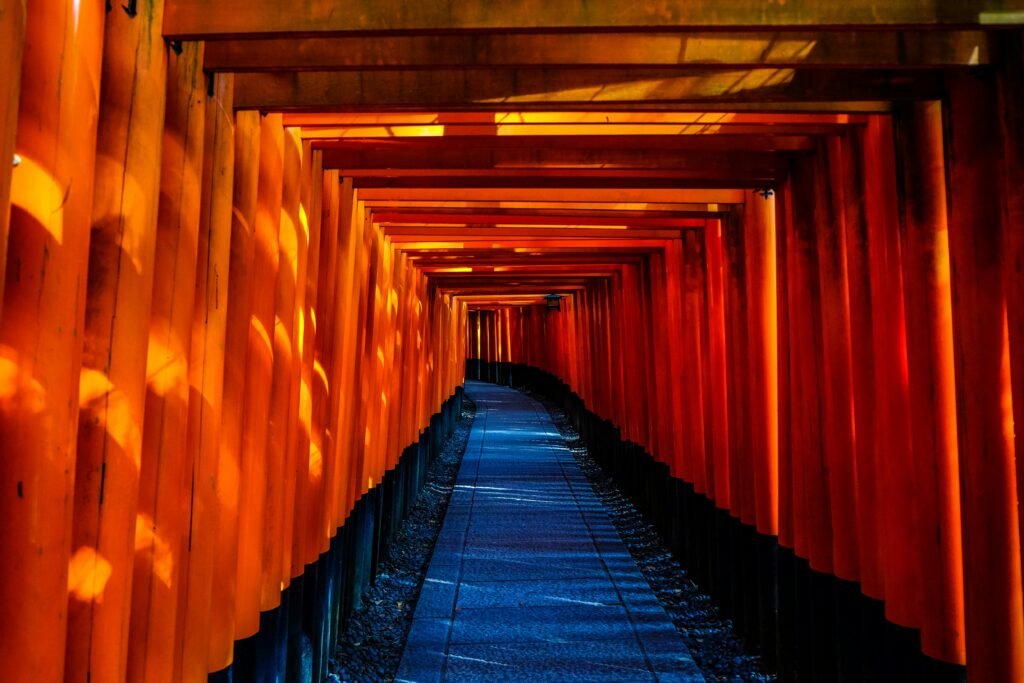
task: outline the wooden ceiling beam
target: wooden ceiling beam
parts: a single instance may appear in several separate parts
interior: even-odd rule
[[[543,226],[563,224],[567,216],[569,220],[578,220],[584,224],[593,226],[610,225],[618,226],[627,222],[631,227],[672,228],[701,227],[704,223],[703,219],[683,218],[677,216],[659,217],[636,216],[627,218],[607,212],[589,212],[569,215],[561,214],[561,219],[548,214],[537,212],[515,211],[462,214],[454,212],[426,212],[374,211],[371,221],[385,229],[394,228],[406,229],[409,224],[418,227],[466,227],[471,228],[498,225],[538,225]]]
[[[487,33],[415,35],[370,35],[211,41],[205,47],[205,68],[209,71],[330,71],[335,70],[500,68],[553,66],[572,67],[720,67],[883,68],[951,67],[988,64],[990,59],[987,35],[983,30],[877,31],[754,31],[741,33],[658,31],[567,33]]]
[[[697,217],[721,212],[718,203],[696,202],[659,202],[641,201],[627,202],[577,201],[552,201],[536,199],[531,200],[419,199],[374,198],[361,200],[362,205],[369,210],[380,212],[389,211],[444,212],[458,214],[470,214],[481,211],[492,212],[504,211],[541,216],[577,216],[592,215],[596,216],[677,217]]]
[[[958,26],[977,26],[982,23],[1011,21],[1024,7],[1022,0],[958,0],[950,3],[931,0],[797,0],[767,4],[762,0],[665,0],[656,3],[626,2],[619,0],[563,0],[559,2],[537,2],[533,0],[434,0],[430,2],[409,2],[405,0],[381,0],[339,3],[335,0],[217,0],[168,0],[164,12],[164,35],[176,39],[194,39],[251,34],[267,36],[294,34],[314,35],[326,33],[533,30],[656,29],[805,29],[817,27],[871,26],[892,28]]]
[[[587,131],[587,126],[648,125],[669,126],[697,126],[706,127],[736,125],[769,126],[795,126],[797,131],[812,130],[816,126],[842,126],[868,123],[864,115],[792,112],[788,113],[672,111],[504,111],[482,112],[449,111],[441,112],[349,112],[329,111],[312,113],[294,112],[285,114],[283,118],[285,126],[299,126],[313,130],[317,127],[375,127],[385,131],[403,127],[418,127],[440,126],[456,128],[462,126],[497,126],[496,130],[513,129],[517,126],[563,126],[571,124]]]
[[[740,150],[748,152],[771,151],[807,151],[815,149],[815,139],[809,135],[787,134],[737,135],[724,133],[715,135],[594,135],[538,136],[512,136],[480,135],[459,137],[454,147],[450,138],[445,136],[415,137],[395,139],[382,138],[336,139],[317,140],[315,147],[326,151],[340,149],[350,153],[362,151],[375,153],[373,158],[382,158],[379,153],[389,153],[395,157],[403,153],[449,151],[453,154],[471,155],[485,151],[506,156],[497,158],[497,162],[515,163],[517,160],[571,153],[577,150],[597,150],[603,155],[617,150],[626,153],[646,153],[660,151],[707,151]]]
[[[560,203],[558,202],[631,203],[653,202],[658,203],[734,204],[744,203],[747,192],[740,189],[728,188],[676,189],[650,188],[610,189],[566,189],[544,193],[529,189],[505,188],[384,188],[380,189],[359,189],[358,198],[364,200],[435,200],[458,201],[462,200],[499,202],[506,201]]]
[[[436,189],[457,191],[480,188],[493,189],[517,189],[530,190],[540,193],[577,189],[620,190],[638,189],[649,190],[741,188],[753,189],[773,185],[785,174],[781,172],[758,175],[739,168],[728,174],[712,171],[690,178],[645,176],[633,177],[618,175],[612,169],[603,177],[582,176],[576,177],[533,177],[529,175],[506,177],[475,177],[467,176],[451,177],[440,174],[420,177],[374,178],[357,178],[354,184],[357,189]]]
[[[685,104],[702,109],[787,102],[816,103],[821,110],[853,101],[882,102],[915,99],[935,99],[942,95],[941,74],[929,71],[847,70],[840,79],[828,71],[773,68],[706,70],[702,69],[540,69],[393,71],[330,71],[271,73],[245,73],[236,75],[236,108],[281,111],[359,110],[396,108],[416,110],[456,107],[484,110],[544,108],[602,109],[618,106],[662,105],[677,108]]]

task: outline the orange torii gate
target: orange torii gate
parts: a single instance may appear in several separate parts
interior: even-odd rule
[[[891,677],[1002,681],[1024,679],[1023,515],[1024,329],[1022,6],[1018,0],[971,0],[959,3],[798,0],[780,4],[671,1],[660,8],[603,1],[338,5],[329,1],[141,0],[107,8],[96,0],[0,0],[0,231],[0,550],[1,654],[11,681],[186,681],[275,669],[287,649],[286,609],[301,591],[318,591],[306,625],[322,675],[337,630],[372,576],[374,561],[457,414],[465,374],[550,391],[653,514],[675,548],[783,677],[878,676],[857,646],[879,651]],[[544,308],[549,294],[562,295],[560,312]]]

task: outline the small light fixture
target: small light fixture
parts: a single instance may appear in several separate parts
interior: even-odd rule
[[[552,294],[545,295],[544,299],[546,304],[547,311],[560,311],[560,300],[562,299],[562,295],[552,293]]]
[[[13,167],[17,167],[21,165],[22,160],[20,156],[18,154],[14,154],[13,157]]]

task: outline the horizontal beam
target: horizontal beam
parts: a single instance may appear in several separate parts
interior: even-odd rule
[[[566,219],[552,218],[560,214],[520,211],[459,213],[455,210],[429,212],[421,211],[376,211],[372,213],[371,220],[384,228],[404,226],[411,224],[424,227],[448,227],[471,228],[495,225],[535,225],[544,226],[564,224]],[[631,227],[682,228],[703,227],[705,220],[675,216],[663,217],[650,217],[639,215],[627,219],[620,215],[614,215],[609,212],[581,212],[577,214],[560,213],[570,220],[578,220],[589,226],[618,226],[627,221]]]
[[[575,109],[601,109],[617,105],[657,104],[678,107],[685,103],[705,109],[712,106],[733,107],[739,104],[796,101],[804,104],[813,102],[888,101],[938,98],[942,92],[940,74],[925,71],[849,70],[840,78],[827,71],[779,68],[729,70],[553,69],[303,72],[239,74],[236,78],[235,108],[283,111],[299,110],[310,111],[389,108],[428,109],[451,107],[490,109],[571,107]]]
[[[719,68],[723,65],[746,67],[759,66],[821,68],[858,67],[862,68],[937,67],[989,64],[989,49],[986,33],[979,31],[871,31],[763,32],[726,33],[718,32],[538,33],[534,34],[506,33],[422,35],[372,35],[213,41],[205,46],[205,69],[212,71],[268,71],[405,69],[410,68],[501,68],[531,66],[648,67],[682,66]]]
[[[499,135],[505,127],[512,129],[518,126],[583,126],[582,130],[588,130],[586,126],[654,125],[663,126],[693,126],[708,127],[732,125],[773,126],[793,126],[797,130],[813,130],[815,126],[841,126],[867,123],[868,119],[862,115],[814,113],[793,113],[669,111],[497,111],[487,112],[448,111],[444,112],[409,112],[395,111],[373,112],[295,112],[284,114],[284,126],[300,126],[315,131],[317,127],[377,128],[386,132],[403,127],[427,127],[494,126]]]
[[[385,188],[434,188],[445,189],[480,188],[531,189],[539,192],[569,189],[663,189],[686,188],[690,189],[727,187],[732,188],[756,188],[775,184],[783,176],[782,172],[760,175],[751,173],[739,174],[746,169],[739,168],[732,174],[727,175],[711,172],[691,178],[643,176],[633,177],[618,175],[612,170],[603,176],[549,177],[514,176],[510,177],[474,177],[464,176],[452,177],[441,175],[418,177],[376,178],[358,178],[354,183],[356,188],[380,189]]]
[[[355,179],[358,186],[399,186],[395,183],[374,185],[371,180],[407,180],[412,181],[401,186],[429,186],[432,182],[438,186],[451,186],[454,179],[474,179],[481,182],[487,179],[561,179],[571,184],[575,180],[579,186],[585,186],[589,182],[599,182],[603,180],[605,184],[615,184],[614,179],[625,179],[629,182],[640,183],[639,179],[659,179],[663,181],[676,180],[684,187],[686,183],[719,186],[740,184],[742,180],[763,181],[779,177],[782,167],[740,167],[732,169],[685,169],[681,170],[659,169],[627,169],[616,167],[605,169],[572,168],[504,169],[354,169],[341,165],[344,174]],[[501,182],[493,182],[487,186],[509,185]]]
[[[335,0],[217,0],[168,0],[164,12],[164,35],[175,39],[191,39],[248,34],[272,35],[367,32],[450,31],[521,29],[543,29],[660,28],[674,29],[731,28],[790,28],[860,26],[977,26],[983,13],[987,17],[1024,9],[1022,0],[959,0],[941,3],[934,0],[797,0],[767,3],[762,0],[663,0],[659,2],[623,2],[619,0],[562,0],[558,2],[537,2],[533,0],[433,0],[429,2],[410,2],[406,0],[375,0],[371,2],[339,2]]]
[[[665,150],[706,151],[741,150],[745,152],[772,151],[806,151],[815,149],[814,139],[806,135],[784,134],[737,135],[724,133],[712,135],[603,135],[514,136],[480,135],[458,137],[455,151],[468,154],[472,151],[502,151],[514,160],[517,153],[528,160],[539,149],[548,154],[567,153],[571,150],[601,150],[602,154],[614,150],[646,153]],[[385,152],[395,156],[418,151],[442,151],[454,147],[449,136],[427,136],[395,139],[380,138],[342,139],[325,139],[316,141],[316,148],[326,150],[341,149],[348,152],[366,151]]]
[[[631,249],[641,253],[661,248],[664,244],[664,240],[641,239],[632,239],[626,237],[613,241],[598,239],[574,239],[556,238],[527,240],[517,239],[504,239],[492,242],[471,242],[472,248],[485,251],[498,250],[527,253],[534,251],[558,249],[573,251],[587,250],[595,248],[608,249]],[[431,251],[446,250],[459,252],[466,248],[462,240],[448,241],[438,241],[426,240],[422,242],[409,242],[402,245],[403,249],[411,251]]]
[[[560,253],[549,254],[541,253],[534,254],[525,259],[521,257],[517,260],[512,259],[507,255],[484,257],[479,253],[472,257],[466,257],[465,265],[452,266],[452,261],[436,256],[432,257],[421,255],[414,259],[416,266],[425,271],[438,272],[438,269],[447,267],[449,272],[475,272],[478,265],[483,273],[488,269],[501,268],[520,270],[528,270],[533,267],[543,269],[552,267],[565,268],[581,265],[592,267],[612,267],[623,263],[636,261],[640,257],[636,254],[626,253],[617,255],[613,253],[609,254],[589,252],[585,253],[580,252],[572,254]],[[468,271],[471,266],[474,271]]]
[[[453,137],[488,137],[514,140],[525,137],[552,139],[571,137],[615,136],[628,140],[636,138],[676,136],[689,137],[745,136],[762,137],[826,135],[840,132],[845,125],[818,123],[792,124],[780,123],[748,124],[725,122],[662,124],[640,123],[569,123],[551,124],[493,123],[479,122],[475,123],[449,123],[429,125],[398,125],[302,126],[300,135],[304,140],[321,141],[354,141],[358,143],[375,139],[387,140],[391,142],[442,139],[448,140]]]
[[[569,189],[546,193],[539,193],[535,190],[498,188],[448,188],[444,189],[420,188],[404,188],[400,189],[359,189],[358,198],[364,200],[439,200],[456,201],[463,200],[492,201],[545,202],[549,203],[574,202],[612,203],[625,202],[692,203],[709,204],[733,204],[744,203],[747,191],[727,188],[685,189],[638,188],[624,189]]]
[[[550,239],[555,238],[578,239],[621,239],[626,232],[632,238],[669,239],[679,237],[679,230],[639,228],[630,228],[623,226],[619,228],[583,226],[519,227],[481,227],[469,229],[436,228],[418,227],[384,229],[394,244],[411,241],[459,241],[465,243],[509,238],[522,239]]]
[[[647,202],[643,201],[629,202],[574,201],[559,202],[536,200],[415,199],[373,198],[360,201],[363,206],[374,211],[409,211],[432,212],[440,211],[458,214],[470,214],[482,211],[493,212],[510,212],[543,216],[590,215],[598,216],[677,217],[697,217],[720,213],[729,207],[719,208],[717,203],[695,202]]]

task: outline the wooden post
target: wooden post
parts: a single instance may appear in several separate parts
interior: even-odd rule
[[[970,680],[982,682],[1024,679],[1024,604],[1021,587],[1021,564],[1009,344],[1003,262],[1005,226],[1000,183],[990,180],[999,174],[1002,149],[999,123],[992,117],[998,106],[996,80],[989,74],[963,74],[948,76],[949,95],[946,124],[950,260],[952,269],[953,323],[958,402],[957,406],[963,535],[967,661]],[[932,648],[948,660],[960,653],[939,649],[946,642],[938,642]]]
[[[900,487],[885,494],[896,513],[907,518],[921,544],[908,545],[903,537],[889,536],[886,587],[886,616],[896,623],[921,629],[926,653],[937,654],[931,643],[944,642],[949,661],[956,661],[956,648],[962,648],[962,572],[960,534],[960,501],[957,482],[956,401],[954,391],[949,249],[941,124],[941,104],[927,101],[900,110],[896,119],[900,178],[902,187],[900,228],[910,415],[910,432],[913,457],[910,462],[894,453],[887,461],[892,482]],[[899,443],[901,425],[892,425],[896,431],[886,437]],[[917,494],[913,505],[903,506],[908,490]],[[903,399],[897,386],[893,397],[897,408]]]
[[[792,231],[787,236],[787,247],[789,303],[790,377],[794,515],[794,549],[797,555],[808,558],[812,569],[829,574],[833,569],[832,506],[826,453],[823,447],[822,423],[824,407],[819,380],[822,361],[821,296],[817,239],[820,195],[819,183],[819,157],[809,157],[795,164],[792,181]]]
[[[42,0],[32,3],[26,18],[15,152],[22,160],[11,176],[11,202],[0,337],[0,442],[11,457],[0,458],[0,488],[15,494],[3,496],[0,553],[5,559],[0,576],[0,601],[7,613],[0,631],[0,651],[8,678],[45,683],[62,680],[68,593],[81,349],[93,187],[104,22],[103,3]],[[71,566],[72,590],[88,597],[104,590],[108,566],[94,549],[85,549]]]
[[[751,397],[749,366],[751,351],[749,343],[747,291],[744,234],[744,206],[738,205],[722,222],[723,294],[725,321],[725,355],[728,438],[729,448],[729,485],[732,515],[746,524],[753,525],[756,521],[754,481],[754,474],[751,458]]]
[[[244,580],[240,570],[241,536],[241,521],[253,470],[246,466],[243,440],[247,389],[247,359],[252,311],[251,290],[254,279],[255,221],[258,187],[260,151],[260,115],[256,112],[239,112],[235,116],[230,255],[229,260],[224,382],[222,396],[220,473],[229,478],[232,470],[237,481],[237,490],[234,495],[235,509],[225,504],[219,520],[220,538],[228,537],[227,544],[218,544],[223,556],[223,566],[217,573],[234,574],[234,578],[228,579],[234,587],[233,615],[234,637],[239,639],[251,636],[258,628],[258,596]]]
[[[197,462],[201,463],[196,488],[204,487],[211,512],[197,522],[210,527],[194,539],[197,545],[206,544],[212,565],[209,582],[208,609],[193,610],[198,619],[208,615],[209,625],[204,627],[207,637],[204,642],[201,630],[189,650],[194,653],[197,673],[203,644],[207,652],[208,671],[219,671],[232,662],[235,606],[235,569],[237,562],[237,502],[239,477],[237,451],[226,454],[221,437],[225,408],[224,395],[232,240],[232,224],[235,157],[235,132],[233,110],[233,78],[229,73],[214,76],[212,97],[207,93],[203,168],[196,283],[190,370],[192,393],[190,421],[195,432]]]
[[[757,530],[762,534],[773,535],[778,534],[778,497],[779,419],[777,318],[775,212],[775,197],[748,196],[743,216],[743,236],[746,278],[748,362],[750,397],[750,456],[754,481],[754,497]]]
[[[815,218],[819,269],[822,370],[819,380],[823,422],[821,445],[828,465],[827,476],[831,504],[833,563],[832,572],[838,577],[852,582],[859,579],[857,471],[855,456],[854,402],[849,303],[849,283],[846,260],[844,160],[841,141],[833,135],[818,151],[827,167],[820,167],[816,179],[817,200]]]
[[[160,175],[160,157],[166,90],[165,46],[158,29],[162,20],[163,2],[144,3],[136,17],[120,11],[106,14],[102,97],[100,102],[83,351],[71,553],[92,553],[108,570],[102,590],[69,593],[65,681],[125,680],[133,566],[138,534],[144,543],[155,543],[149,520],[137,518],[147,352],[144,340],[149,326]]]
[[[718,509],[731,510],[731,488],[730,469],[731,447],[728,431],[728,404],[726,343],[723,247],[723,234],[722,219],[708,219],[705,231],[706,286],[708,330],[708,349],[710,364],[710,375],[706,385],[709,389],[710,405],[706,414],[710,417],[713,454],[710,461],[714,469],[714,487],[712,497]]]
[[[27,8],[25,0],[1,0],[0,5],[0,63],[6,64],[7,75],[0,83],[0,320],[2,320],[4,285],[10,215],[10,196],[12,175],[15,168],[14,159],[22,68],[22,55],[24,47]]]
[[[865,171],[862,143],[865,133],[863,129],[845,134],[838,140],[842,165],[840,174],[834,181],[837,195],[841,188],[842,204],[835,209],[843,215],[849,313],[850,347],[852,370],[852,397],[854,409],[854,435],[853,454],[857,475],[857,516],[859,568],[859,578],[863,593],[879,599],[883,598],[882,563],[878,510],[878,489],[876,461],[876,430],[878,405],[875,399],[877,366],[872,344],[862,342],[874,338],[872,294],[876,286],[872,279],[869,231],[868,201],[865,189],[865,174],[876,170]],[[886,222],[887,227],[895,232],[895,225]]]
[[[1001,66],[998,76],[998,111],[1002,112],[1001,123],[1002,146],[1001,189],[1003,232],[1004,289],[1006,297],[1007,320],[1011,374],[1018,499],[1024,489],[1024,228],[1024,194],[1019,190],[1024,184],[1024,88],[1020,87],[1024,79],[1024,40],[1019,32],[1009,32],[1001,36]],[[1018,513],[1018,535],[1024,539],[1024,513]],[[1024,541],[1022,540],[1022,564],[1024,564]]]
[[[260,610],[272,607],[280,589],[276,584],[265,597],[262,575],[263,519],[266,479],[266,438],[273,354],[272,342],[274,299],[278,254],[277,242],[281,195],[281,166],[283,162],[283,135],[280,116],[268,115],[259,120],[259,170],[253,226],[254,248],[251,282],[249,288],[250,314],[247,320],[246,388],[243,400],[239,510],[236,639],[248,637],[258,632]],[[236,187],[236,207],[240,198]]]
[[[179,607],[182,603],[186,579],[189,502],[184,487],[192,466],[185,440],[189,394],[187,371],[194,293],[203,142],[204,80],[201,73],[202,49],[199,43],[184,43],[181,54],[168,56],[167,106],[163,134],[160,180],[161,193],[157,222],[146,370],[147,385],[135,540],[140,550],[135,555],[128,665],[128,680],[171,681],[180,655]]]

